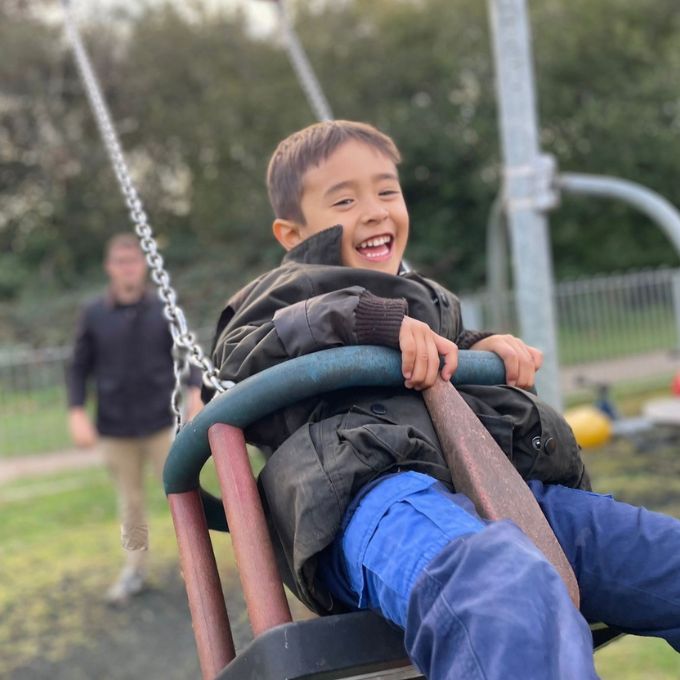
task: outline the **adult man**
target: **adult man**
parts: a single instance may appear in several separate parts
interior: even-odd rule
[[[73,441],[79,447],[89,447],[98,443],[117,490],[122,543],[127,552],[126,563],[118,579],[107,592],[107,600],[112,603],[122,603],[143,589],[146,575],[147,535],[144,501],[144,468],[149,459],[160,477],[172,436],[173,418],[170,407],[170,398],[174,385],[172,339],[160,300],[147,289],[147,264],[135,235],[123,233],[112,237],[106,247],[104,267],[110,283],[107,292],[86,304],[79,320],[72,360],[67,371],[69,427]],[[193,368],[188,381],[187,412],[190,417],[200,409],[200,372]],[[85,409],[87,380],[94,377],[97,405],[96,426]]]

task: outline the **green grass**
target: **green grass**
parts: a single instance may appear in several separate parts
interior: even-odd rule
[[[124,555],[120,546],[114,494],[106,472],[102,468],[84,471],[63,473],[49,478],[19,480],[0,487],[0,546],[0,612],[0,677],[6,677],[12,670],[38,657],[54,662],[66,657],[73,648],[92,643],[93,637],[110,625],[110,612],[104,604],[103,595],[120,570]],[[149,479],[147,490],[151,544],[151,578],[168,569],[178,569],[177,545],[166,501],[157,480]],[[219,540],[214,542],[218,562],[229,567],[233,561],[227,540]]]
[[[602,315],[595,321],[589,319],[584,326],[572,322],[569,326],[561,325],[558,329],[558,346],[560,350],[560,364],[565,365],[610,359],[660,350],[674,349],[678,343],[676,323],[672,313],[664,306],[648,305],[643,308],[631,309],[622,313],[617,306],[616,318],[606,317],[607,308],[603,306],[600,311]]]
[[[72,447],[67,428],[67,408],[64,387],[43,387],[22,391],[11,391],[7,390],[0,392],[0,458],[36,454]]]
[[[612,643],[595,654],[595,665],[599,676],[604,680],[677,680],[680,676],[680,656],[663,640],[626,636]]]

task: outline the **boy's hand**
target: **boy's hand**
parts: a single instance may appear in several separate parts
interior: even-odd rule
[[[522,388],[531,388],[534,384],[536,371],[541,367],[543,359],[542,351],[526,344],[516,336],[496,334],[483,339],[474,344],[470,349],[488,351],[493,352],[500,356],[504,363],[506,371],[506,381],[508,385],[516,386]]]
[[[400,328],[399,343],[402,356],[402,373],[405,379],[405,387],[422,390],[432,386],[436,381],[440,366],[440,356],[444,356],[444,365],[441,371],[441,378],[449,382],[457,367],[458,359],[458,348],[453,342],[437,334],[426,324],[405,315]]]

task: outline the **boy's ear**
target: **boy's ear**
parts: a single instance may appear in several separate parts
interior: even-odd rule
[[[297,245],[303,240],[303,236],[301,232],[303,226],[296,222],[278,218],[273,221],[272,229],[275,237],[287,252]]]

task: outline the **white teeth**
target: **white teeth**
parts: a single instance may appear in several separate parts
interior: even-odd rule
[[[371,247],[376,247],[391,242],[392,237],[388,235],[384,235],[376,238],[368,239],[357,246],[357,248],[361,249]]]

